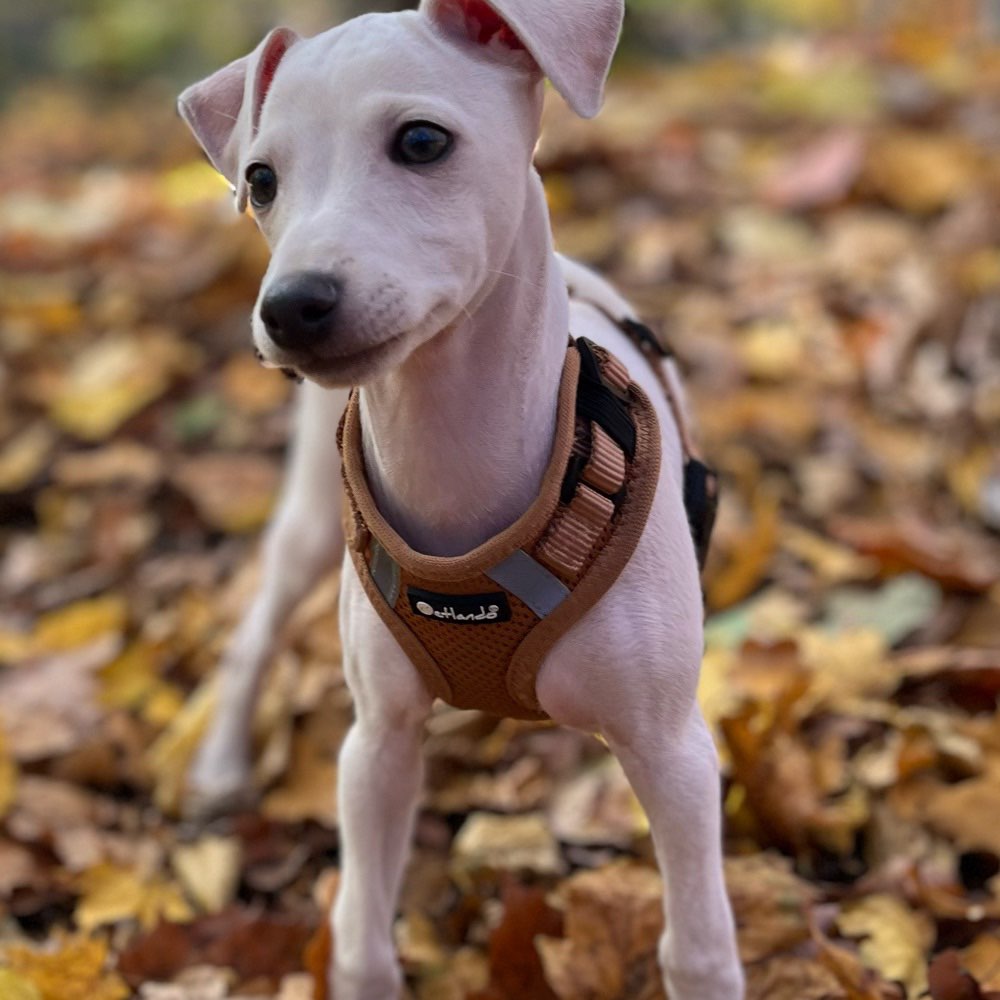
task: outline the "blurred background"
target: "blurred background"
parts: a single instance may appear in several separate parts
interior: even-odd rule
[[[723,506],[705,581],[709,617],[701,698],[723,760],[727,870],[752,997],[779,1000],[1000,997],[1000,312],[1000,3],[970,0],[633,0],[602,117],[581,123],[551,94],[539,156],[560,249],[598,267],[622,287],[680,356],[708,455],[725,475]],[[337,883],[336,751],[352,713],[339,670],[335,573],[293,618],[257,721],[258,805],[203,826],[181,820],[184,771],[214,703],[213,666],[255,583],[257,542],[279,487],[293,387],[253,361],[247,320],[266,259],[262,242],[174,115],[176,92],[251,48],[277,22],[311,33],[376,4],[312,0],[43,0],[0,8],[0,909],[1,1000],[307,998],[330,945],[320,917]],[[442,709],[430,723],[428,787],[396,932],[411,988],[421,1000],[651,1000],[662,996],[654,968],[660,889],[644,819],[617,766],[593,737]]]

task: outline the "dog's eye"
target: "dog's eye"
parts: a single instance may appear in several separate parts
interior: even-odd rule
[[[453,138],[449,132],[441,127],[429,122],[414,122],[403,125],[397,133],[392,150],[394,158],[403,163],[411,165],[426,165],[442,159],[452,148]]]
[[[277,190],[277,178],[273,169],[265,164],[259,163],[254,163],[247,168],[245,176],[250,190],[250,201],[254,207],[261,208],[269,204],[274,200]]]

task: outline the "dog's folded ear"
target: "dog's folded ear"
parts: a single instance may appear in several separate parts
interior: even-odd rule
[[[511,49],[525,48],[556,89],[579,115],[590,118],[597,114],[602,103],[604,86],[617,43],[624,14],[624,0],[488,0],[421,0],[421,10],[453,32],[457,30],[478,44],[505,46]]]
[[[187,88],[178,98],[178,109],[212,163],[239,192],[241,186],[237,177],[242,150],[256,132],[262,108],[280,62],[288,50],[300,37],[288,28],[277,28],[268,34],[254,52],[228,65],[202,81]]]

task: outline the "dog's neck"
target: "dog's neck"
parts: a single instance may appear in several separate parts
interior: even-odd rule
[[[458,555],[469,551],[515,521],[535,499],[549,458],[555,431],[557,395],[568,337],[568,301],[564,279],[553,253],[547,209],[540,180],[533,176],[521,225],[495,285],[475,312],[413,353],[399,368],[365,386],[360,395],[365,467],[373,497],[384,517],[415,550],[434,555]]]

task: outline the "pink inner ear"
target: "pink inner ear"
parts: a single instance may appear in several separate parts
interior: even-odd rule
[[[271,43],[262,55],[260,65],[258,69],[253,121],[253,128],[257,127],[263,105],[271,86],[279,64],[290,46],[291,42],[286,32],[275,35]]]
[[[513,31],[499,15],[483,0],[456,0],[464,15],[467,29],[470,39],[484,45],[488,44],[495,37],[510,49],[517,50],[526,48]]]

